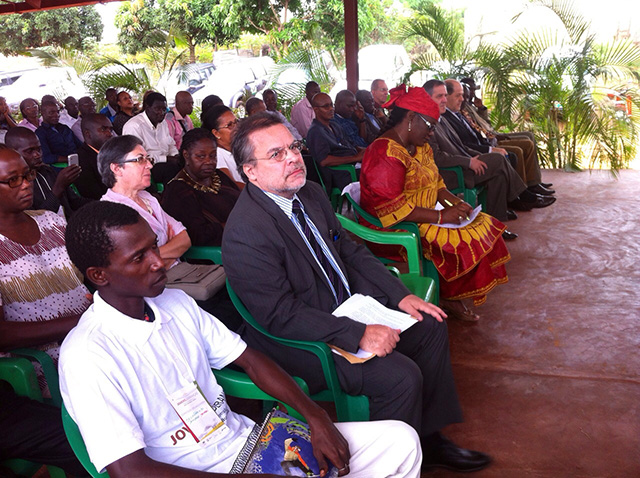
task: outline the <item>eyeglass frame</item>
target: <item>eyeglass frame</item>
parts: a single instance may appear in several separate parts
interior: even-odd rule
[[[9,188],[14,189],[19,187],[23,184],[25,179],[30,182],[36,179],[37,173],[36,169],[31,169],[25,174],[21,174],[8,178],[8,180],[0,180],[0,184],[5,184],[9,186]],[[13,186],[11,184],[12,180],[17,181]],[[31,177],[29,180],[29,175]]]
[[[140,155],[134,158],[126,159],[117,163],[118,164],[136,163],[140,165],[144,165],[148,163],[153,167],[156,162],[154,158],[149,155],[144,155],[140,154]]]
[[[301,152],[304,146],[303,142],[299,140],[295,140],[289,145],[285,147],[278,148],[272,152],[272,154],[267,158],[253,158],[254,161],[273,161],[279,163],[283,162],[288,156],[287,152],[290,151],[301,156]]]
[[[218,128],[218,130],[223,129],[231,129],[237,125],[239,121],[238,117],[225,125]]]
[[[433,125],[430,121],[425,118],[422,114],[418,113],[415,114],[420,117],[424,122],[428,129],[428,131],[432,132],[435,131],[436,125],[434,122]]]

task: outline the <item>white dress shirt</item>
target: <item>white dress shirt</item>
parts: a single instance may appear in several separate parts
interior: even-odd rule
[[[134,135],[141,139],[148,154],[154,158],[158,162],[167,162],[167,156],[174,156],[179,153],[174,140],[170,133],[165,119],[154,128],[146,113],[143,112],[127,121],[123,128],[123,135]]]

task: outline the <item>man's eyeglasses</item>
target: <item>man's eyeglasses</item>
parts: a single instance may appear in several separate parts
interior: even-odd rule
[[[317,108],[326,109],[333,108],[333,102],[322,105],[318,105],[316,106]]]
[[[235,127],[238,123],[238,119],[236,119],[231,121],[225,125],[220,127],[219,129],[231,129]]]
[[[426,125],[428,129],[428,131],[432,132],[435,130],[436,126],[436,124],[434,123],[432,123],[421,115],[422,114],[417,113],[417,117],[418,116],[423,120]]]
[[[141,154],[134,158],[125,159],[125,160],[119,163],[120,164],[133,163],[137,163],[141,165],[146,165],[144,164],[149,163],[152,167],[155,163],[155,159],[147,154],[146,156]]]
[[[287,152],[291,151],[295,154],[300,155],[303,145],[302,141],[295,141],[287,147],[279,148],[275,150],[271,153],[269,157],[265,158],[256,158],[256,160],[272,161],[279,162],[284,161],[287,156]]]
[[[37,172],[36,170],[30,170],[23,175],[13,176],[6,180],[0,180],[0,184],[7,184],[11,188],[16,188],[22,185],[25,179],[30,182],[36,178]]]

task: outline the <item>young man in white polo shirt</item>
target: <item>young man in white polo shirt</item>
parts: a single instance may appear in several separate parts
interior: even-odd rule
[[[97,288],[93,304],[63,342],[60,361],[61,389],[65,404],[80,429],[92,461],[98,470],[107,470],[111,477],[197,477],[226,476],[253,426],[253,420],[230,411],[223,391],[209,369],[234,364],[242,368],[261,389],[303,413],[310,427],[314,452],[321,469],[327,470],[327,460],[351,477],[419,477],[421,453],[417,434],[404,423],[393,421],[332,424],[326,413],[306,396],[286,373],[265,356],[247,347],[241,338],[216,319],[200,309],[192,299],[179,290],[165,290],[166,275],[153,232],[133,209],[117,203],[95,202],[77,212],[68,225],[66,239],[70,258]],[[186,397],[198,403],[205,421],[195,418],[180,403]],[[212,434],[203,433],[210,426],[217,430]]]

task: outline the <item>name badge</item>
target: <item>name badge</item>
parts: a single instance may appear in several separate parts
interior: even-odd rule
[[[204,396],[196,381],[175,392],[167,397],[176,412],[188,430],[199,445],[206,447],[208,443],[229,429],[224,422],[215,412]]]

